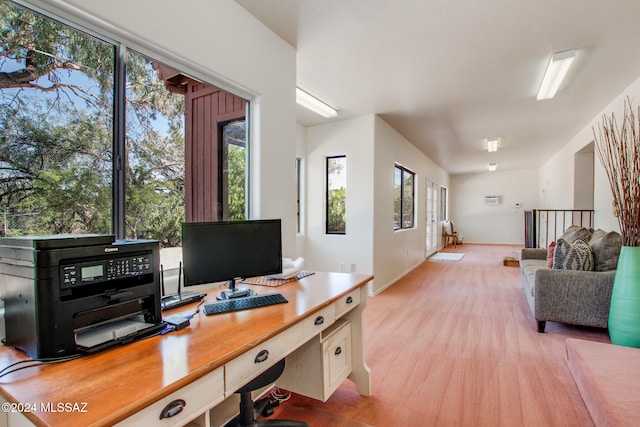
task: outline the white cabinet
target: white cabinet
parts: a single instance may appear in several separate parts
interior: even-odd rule
[[[351,325],[351,321],[344,319],[340,319],[320,334],[320,336],[312,339],[293,353],[287,357],[284,374],[276,381],[277,386],[299,394],[320,400],[326,401],[344,380],[348,377],[352,370]]]

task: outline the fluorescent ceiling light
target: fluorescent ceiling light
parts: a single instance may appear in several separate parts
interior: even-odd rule
[[[496,152],[498,148],[498,140],[497,138],[495,139],[488,139],[487,142],[487,146],[488,152]]]
[[[315,97],[297,87],[296,90],[296,103],[301,106],[310,110],[326,118],[336,117],[338,114],[338,110],[332,107]]]
[[[541,85],[537,95],[537,100],[549,99],[553,98],[564,79],[575,56],[575,49],[561,52],[554,53],[551,58]]]
[[[489,171],[495,171],[497,167],[497,164],[495,163],[489,163]]]

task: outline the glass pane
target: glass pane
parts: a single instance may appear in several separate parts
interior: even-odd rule
[[[327,233],[343,234],[346,233],[346,157],[343,156],[327,158]]]
[[[413,199],[414,195],[414,174],[407,171],[403,171],[403,185],[402,216],[402,222],[403,220],[402,228],[412,228],[414,219],[414,203]]]
[[[242,220],[246,219],[246,169],[247,165],[246,158],[246,144],[246,122],[243,120],[230,123],[223,126],[223,194],[226,194],[226,203],[224,200],[225,211],[224,220]]]
[[[440,220],[444,220],[448,219],[447,206],[447,188],[445,187],[441,187],[440,212]]]
[[[163,247],[179,246],[181,241],[181,224],[184,219],[184,96],[168,91],[157,69],[161,66],[146,57],[128,50],[126,64],[126,151],[127,155],[126,172],[126,225],[126,237],[134,239],[151,239],[160,241]]]
[[[0,72],[5,73],[0,88],[0,201],[5,217],[3,232],[9,235],[71,233],[111,233],[112,174],[114,46],[52,20],[17,7],[7,2],[0,2]]]
[[[394,229],[396,230],[401,228],[401,218],[402,196],[402,169],[398,167],[395,167],[394,180]]]

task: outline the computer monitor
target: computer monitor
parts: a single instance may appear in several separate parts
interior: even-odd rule
[[[281,219],[263,220],[228,221],[208,222],[185,222],[182,226],[182,244],[184,275],[184,285],[189,286],[201,284],[228,281],[230,286],[220,294],[219,299],[235,298],[255,294],[251,290],[235,288],[236,279],[282,273]]]

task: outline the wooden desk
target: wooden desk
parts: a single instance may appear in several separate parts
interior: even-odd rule
[[[351,324],[351,371],[348,377],[355,382],[360,395],[371,396],[370,373],[364,359],[361,314],[367,302],[366,284],[373,276],[342,273],[317,273],[276,288],[252,286],[258,293],[281,292],[290,303],[209,317],[201,313],[191,321],[191,326],[184,330],[154,337],[72,361],[22,370],[0,379],[0,397],[6,401],[0,413],[0,427],[5,420],[7,425],[76,426],[109,426],[120,422],[124,425],[184,425],[193,420],[197,425],[210,426],[209,410],[232,394],[246,377],[253,378],[276,362],[317,337],[339,319],[345,319]],[[168,403],[177,398],[185,399],[185,410],[171,418],[159,420],[160,411]],[[21,353],[3,347],[0,351],[0,368],[25,358]],[[256,365],[252,352],[258,352],[265,346],[270,348],[271,358],[264,364]],[[196,304],[176,309],[176,313],[191,314]],[[220,288],[214,288],[208,294],[207,301],[213,301]],[[323,316],[323,322],[316,326],[317,318]]]

